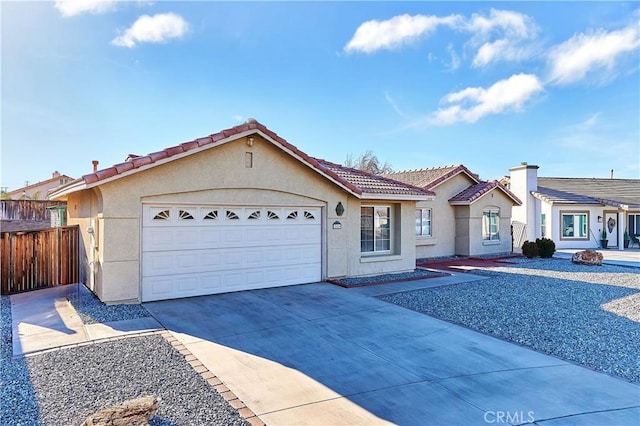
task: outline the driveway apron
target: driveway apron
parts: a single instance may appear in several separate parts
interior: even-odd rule
[[[540,424],[637,424],[640,417],[640,386],[449,323],[371,297],[369,291],[342,288],[324,283],[304,285],[148,303],[144,305],[160,323],[174,334],[195,356],[268,425],[311,424],[394,424],[420,425],[461,424],[519,423],[536,422]],[[476,278],[456,276],[411,282],[410,288],[432,287],[437,279],[440,285]],[[376,294],[395,291],[393,285],[377,286]]]

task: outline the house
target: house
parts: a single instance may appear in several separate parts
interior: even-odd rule
[[[32,184],[27,184],[26,186],[10,191],[3,194],[6,198],[16,200],[22,199],[41,200],[46,200],[48,192],[58,187],[74,180],[73,178],[63,174],[61,174],[57,171],[54,171],[51,178],[43,181]]]
[[[415,227],[416,241],[416,254],[418,258],[434,258],[454,255],[471,256],[493,255],[511,252],[512,246],[510,227],[512,207],[520,205],[520,200],[500,183],[483,181],[463,165],[393,172],[383,176],[435,192],[435,199],[417,202]]]
[[[524,163],[509,170],[510,174],[505,180],[512,191],[523,201],[521,206],[515,207],[513,213],[513,220],[522,225],[522,235],[518,240],[519,246],[523,241],[544,237],[552,239],[558,248],[597,248],[601,246],[602,230],[606,233],[608,248],[624,249],[624,234],[626,230],[630,236],[640,234],[640,179],[538,177],[538,166]]]
[[[431,191],[345,167],[309,156],[263,125],[252,119],[243,124],[144,156],[130,156],[128,161],[86,175],[54,191],[50,198],[68,201],[68,224],[80,225],[86,256],[84,278],[88,286],[102,301],[110,303],[139,302],[314,282],[329,279],[411,271],[415,268],[415,241],[414,229],[416,202],[435,198]]]

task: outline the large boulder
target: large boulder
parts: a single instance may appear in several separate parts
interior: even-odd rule
[[[149,425],[149,418],[155,414],[158,409],[159,402],[159,398],[151,396],[128,400],[121,404],[104,409],[88,417],[81,426],[145,426]]]
[[[582,251],[579,251],[573,254],[572,258],[572,262],[578,264],[590,265],[594,265],[601,266],[603,259],[603,255],[595,250],[586,250]]]

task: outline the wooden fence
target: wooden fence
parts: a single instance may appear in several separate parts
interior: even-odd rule
[[[53,228],[36,231],[10,233],[6,232],[1,234],[0,253],[0,294],[10,294],[51,287],[78,282],[79,268],[79,226]]]
[[[22,220],[45,221],[50,221],[50,212],[49,207],[61,207],[66,206],[66,202],[42,200],[0,200],[0,220]]]

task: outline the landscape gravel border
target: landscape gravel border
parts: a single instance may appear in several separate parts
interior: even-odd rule
[[[160,409],[150,420],[150,425],[161,426],[196,424],[263,425],[262,421],[168,331],[142,333],[137,335],[112,338],[49,350],[24,357],[12,358],[12,340],[11,305],[9,296],[2,296],[0,308],[1,329],[0,362],[0,425],[80,425],[87,416],[99,410],[137,397],[152,395],[160,397]]]
[[[384,295],[380,299],[497,337],[636,383],[640,383],[640,323],[631,319],[640,311],[640,269],[611,265],[595,266],[577,265],[566,259],[519,259],[511,265],[473,270],[474,274],[486,276],[488,279]],[[609,313],[604,307],[616,310]]]

